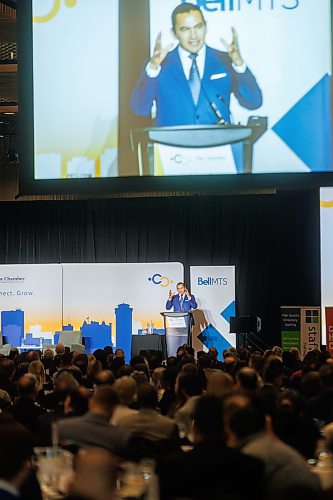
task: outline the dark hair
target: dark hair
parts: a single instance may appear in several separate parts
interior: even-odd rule
[[[187,394],[189,397],[201,394],[203,389],[203,383],[201,378],[198,373],[188,372],[180,372],[178,379],[178,387],[182,392]]]
[[[172,27],[175,31],[176,22],[176,18],[178,14],[182,14],[191,12],[196,11],[200,12],[201,15],[204,23],[205,23],[205,20],[201,10],[195,5],[191,3],[186,2],[177,6],[172,13],[171,17],[172,23]],[[176,285],[180,284],[184,285],[185,284],[181,282]]]
[[[244,439],[252,434],[262,432],[265,428],[265,414],[264,405],[262,399],[255,395],[234,395],[226,398],[224,405],[224,415],[230,430],[234,432],[239,439]]]
[[[194,422],[197,430],[200,434],[206,438],[215,438],[223,436],[223,422],[222,403],[219,399],[214,396],[209,395],[205,395],[200,398],[197,402],[195,407],[194,416]]]
[[[139,408],[143,408],[154,409],[157,407],[158,401],[157,392],[155,388],[151,385],[148,383],[144,383],[138,386],[138,395],[137,399]]]
[[[25,461],[31,458],[33,454],[32,440],[29,434],[22,426],[13,423],[13,424],[0,425],[0,478],[9,479],[14,478],[20,471]]]

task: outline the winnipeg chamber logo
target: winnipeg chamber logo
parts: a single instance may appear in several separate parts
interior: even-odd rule
[[[149,281],[155,285],[158,285],[162,287],[166,287],[170,286],[173,282],[174,281],[170,278],[159,273],[157,273],[153,275],[154,276],[148,278],[148,282]]]
[[[33,18],[33,22],[40,23],[48,22],[49,21],[53,19],[58,13],[60,9],[61,5],[61,0],[52,0],[50,3],[54,5],[46,12],[42,15],[34,15]],[[64,0],[64,4],[68,7],[75,7],[77,2],[77,0]]]

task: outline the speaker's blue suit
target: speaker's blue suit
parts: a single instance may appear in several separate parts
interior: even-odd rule
[[[172,299],[167,301],[166,304],[166,310],[174,309],[174,312],[188,312],[193,309],[197,309],[197,304],[194,295],[191,295],[191,299],[188,299],[186,294],[182,305],[182,309],[180,303],[179,294],[177,294],[172,297]]]
[[[140,116],[150,116],[152,105],[155,99],[157,108],[156,121],[157,126],[191,125],[196,124],[216,124],[218,120],[210,103],[214,103],[225,120],[230,122],[230,113],[229,108],[231,92],[235,95],[240,104],[247,109],[256,109],[262,105],[262,94],[254,76],[248,68],[244,73],[238,73],[233,69],[229,55],[225,52],[218,51],[207,46],[206,53],[204,73],[201,83],[201,90],[197,106],[194,104],[188,82],[184,73],[177,47],[167,55],[161,66],[160,74],[155,78],[148,77],[144,68],[131,95],[131,108],[134,113]]]

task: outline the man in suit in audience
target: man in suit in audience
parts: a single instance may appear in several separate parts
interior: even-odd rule
[[[31,459],[33,455],[33,450],[31,437],[23,427],[15,423],[1,418],[0,421],[0,500],[17,500],[21,498],[20,494],[20,490],[31,474],[32,468]],[[39,498],[37,495],[30,498]]]
[[[157,441],[165,439],[171,439],[175,440],[178,436],[178,431],[175,422],[167,417],[159,415],[156,410],[158,402],[156,389],[148,383],[138,386],[138,401],[139,411],[131,415],[124,416],[119,423],[120,426],[128,431],[133,435],[138,436],[153,441]]]
[[[64,420],[60,420],[58,424],[59,442],[65,444],[73,444],[82,448],[97,447],[104,448],[122,456],[125,452],[128,439],[128,434],[123,430],[110,424],[110,420],[114,409],[118,402],[117,396],[111,386],[104,385],[98,387],[89,401],[89,410],[85,415]]]
[[[273,434],[272,430],[268,431],[264,403],[259,397],[248,393],[232,395],[227,398],[224,403],[224,410],[225,426],[229,444],[241,450],[244,454],[262,460],[265,465],[265,500],[272,500],[312,500],[321,498],[321,491],[318,476],[311,472],[304,458],[294,449],[283,442]]]
[[[236,500],[241,500],[245,498],[262,499],[262,486],[264,474],[264,466],[260,460],[246,456],[235,450],[227,448],[223,438],[224,433],[221,402],[213,396],[204,396],[198,400],[195,410],[193,426],[193,440],[194,448],[189,451],[179,453],[159,461],[157,468],[157,472],[160,482],[160,492],[161,500],[172,500],[177,498],[215,500],[219,498],[226,498]]]

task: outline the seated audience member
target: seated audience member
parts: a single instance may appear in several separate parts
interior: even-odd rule
[[[55,348],[56,355],[63,355],[65,352],[65,348],[64,344],[60,343],[58,343]]]
[[[234,389],[234,382],[231,376],[227,373],[218,370],[210,374],[208,378],[207,389],[207,394],[214,396],[221,399],[227,395],[231,394]]]
[[[102,372],[102,363],[94,358],[90,360],[89,360],[87,369],[86,386],[87,387],[91,389],[93,389],[94,385],[96,381],[96,376],[101,372]]]
[[[319,370],[319,374],[321,386],[321,391],[318,396],[313,397],[307,402],[306,409],[307,414],[312,418],[320,421],[322,425],[326,425],[333,421],[333,364],[324,364]]]
[[[157,391],[158,396],[158,400],[159,402],[162,397],[164,392],[164,390],[162,386],[162,375],[165,370],[165,367],[159,366],[158,365],[153,371],[151,379],[152,379],[152,383],[155,388]]]
[[[94,351],[93,354],[96,360],[97,360],[101,363],[102,369],[103,370],[107,369],[107,354],[104,349],[98,349]]]
[[[191,429],[192,420],[195,406],[197,401],[201,396],[203,392],[203,383],[202,379],[198,373],[182,372],[177,376],[176,389],[177,399],[175,405],[174,417],[179,429],[187,436]]]
[[[223,364],[222,362],[218,360],[218,354],[219,354],[216,348],[214,347],[210,347],[212,348],[209,348],[208,354],[210,358],[210,368],[223,369]]]
[[[162,372],[161,383],[162,387],[164,391],[161,399],[159,400],[158,405],[160,409],[162,415],[168,415],[171,408],[174,403],[176,398],[175,387],[178,371],[177,367],[173,366],[169,366]]]
[[[224,414],[226,434],[230,445],[236,447],[246,454],[257,458],[263,461],[265,465],[265,499],[270,500],[307,500],[320,498],[321,491],[318,478],[309,469],[303,457],[295,450],[280,440],[273,434],[266,431],[266,420],[263,402],[255,395],[234,395],[228,397],[224,403]]]
[[[81,448],[96,447],[101,447],[120,455],[124,454],[128,438],[127,433],[118,427],[112,426],[109,422],[115,407],[118,403],[118,399],[116,394],[112,387],[106,386],[99,386],[95,391],[92,397],[89,401],[89,410],[85,415],[64,420],[59,420],[58,425],[59,442],[66,444],[74,444]]]
[[[22,426],[0,419],[0,496],[1,500],[13,500],[21,499],[20,490],[31,475],[33,450],[32,441],[28,432]],[[41,497],[37,494],[30,497],[37,499]]]
[[[303,397],[295,391],[290,389],[287,389],[278,394],[277,405],[276,420],[274,424],[274,430],[280,439],[294,448],[307,459],[314,458],[317,442],[320,438],[320,432],[315,422],[304,414],[305,402]]]
[[[178,436],[178,431],[175,422],[168,418],[169,417],[160,416],[156,410],[157,406],[157,392],[155,388],[148,383],[138,386],[138,403],[139,411],[123,417],[119,423],[119,425],[133,435],[149,440],[156,441],[167,439],[176,439]]]
[[[307,401],[314,397],[318,396],[321,391],[320,377],[318,372],[312,371],[307,373],[302,377],[300,385],[300,392],[305,399]]]
[[[259,388],[259,378],[257,373],[254,369],[247,367],[243,367],[237,372],[236,377],[236,391],[244,393],[250,392],[255,393]]]
[[[28,373],[32,374],[34,375],[36,379],[36,383],[37,397],[38,398],[42,399],[44,395],[44,387],[46,383],[46,379],[44,366],[40,360],[35,360],[30,363],[28,369]]]
[[[264,472],[263,464],[257,459],[243,455],[237,451],[227,447],[224,440],[224,435],[222,411],[222,402],[213,396],[204,396],[197,401],[194,413],[193,432],[193,439],[194,449],[176,454],[162,459],[158,462],[157,471],[160,482],[160,494],[161,500],[169,500],[183,498],[189,500],[212,500],[223,499],[242,500],[246,498],[260,500],[262,496],[262,487]]]
[[[123,375],[120,375],[118,374],[120,369],[125,366],[129,366],[132,371],[133,371],[133,368],[129,365],[125,365],[125,361],[124,357],[120,356],[114,356],[110,364],[109,363],[109,368],[114,374],[116,378]],[[127,373],[126,373],[127,375],[129,374]]]
[[[38,428],[38,417],[46,412],[36,403],[37,389],[37,384],[36,377],[32,374],[29,373],[22,376],[18,382],[18,392],[19,396],[10,410],[10,412],[14,419],[31,432],[36,433]]]
[[[125,354],[123,349],[119,348],[118,347],[115,351],[115,357],[119,357],[124,359],[124,363],[125,361]]]
[[[17,394],[17,390],[16,385],[13,381],[15,370],[15,365],[13,361],[3,357],[0,360],[0,389],[8,393],[12,401],[14,401],[14,399]]]
[[[69,494],[66,498],[69,500],[73,499],[92,500],[114,500],[119,497],[116,496],[117,462],[114,456],[105,450],[99,449],[92,449],[78,454],[77,458],[74,477],[69,488]]]
[[[108,385],[112,386],[113,385],[115,381],[115,377],[112,371],[110,370],[105,369],[98,373],[95,377],[95,387],[102,385]]]
[[[11,405],[12,404],[11,399],[8,393],[5,391],[1,389],[0,390],[0,412],[9,408]]]
[[[89,401],[92,396],[91,391],[84,387],[77,387],[72,389],[68,392],[67,396],[64,402],[64,417],[69,418],[69,417],[80,416],[84,415],[88,411],[89,407]]]
[[[136,396],[137,390],[137,385],[133,377],[129,376],[124,376],[114,381],[113,388],[118,398],[118,403],[115,407],[114,411],[112,415],[111,422],[114,425],[121,425],[123,418],[131,415],[138,414],[137,410],[135,410],[129,407],[134,401]]]

